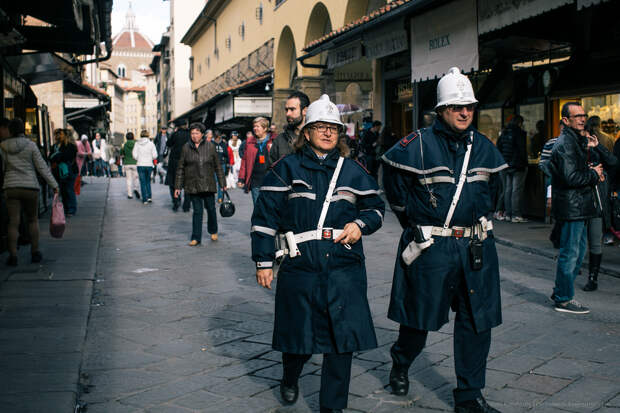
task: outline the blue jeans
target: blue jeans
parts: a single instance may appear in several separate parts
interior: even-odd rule
[[[77,200],[74,187],[77,175],[71,173],[67,178],[59,180],[59,187],[64,209],[66,213],[71,214],[75,214],[77,211]]]
[[[143,201],[147,202],[147,200],[152,198],[151,187],[151,183],[150,179],[152,172],[152,167],[139,166],[137,167],[141,190],[141,194]]]
[[[558,259],[555,283],[552,297],[556,303],[566,302],[572,300],[574,296],[574,281],[578,274],[586,251],[587,243],[587,220],[580,220],[578,221],[566,221],[562,223],[560,243],[560,251]]]
[[[504,199],[505,215],[512,217],[522,217],[522,204],[524,189],[527,173],[527,169],[523,170],[506,172],[504,186]]]
[[[251,188],[251,192],[253,203],[255,206],[260,191],[260,187],[256,187],[258,188]]]
[[[193,209],[192,226],[192,231],[191,240],[195,240],[201,242],[202,235],[203,205],[207,212],[207,227],[209,234],[217,234],[218,230],[216,209],[215,205],[214,192],[204,192],[206,193],[189,194]]]

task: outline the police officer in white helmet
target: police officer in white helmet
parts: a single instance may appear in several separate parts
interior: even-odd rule
[[[314,354],[323,354],[320,395],[320,409],[321,413],[340,412],[346,407],[351,373],[352,352],[375,348],[377,344],[371,315],[366,295],[367,285],[362,238],[381,228],[385,207],[376,182],[359,163],[347,158],[348,148],[338,139],[343,127],[337,106],[325,95],[308,106],[306,121],[295,144],[295,152],[277,161],[263,181],[252,217],[252,259],[256,262],[258,284],[270,290],[273,279],[273,262],[281,259],[276,290],[273,348],[283,353],[283,375],[280,390],[283,401],[289,404],[296,402],[299,392],[298,380],[305,362]]]
[[[397,254],[388,317],[400,324],[399,337],[391,349],[393,363],[389,378],[392,394],[406,395],[409,388],[408,369],[425,346],[428,331],[436,331],[447,323],[451,307],[456,313],[454,328],[454,361],[458,385],[453,391],[456,413],[498,413],[483,398],[481,391],[485,384],[486,361],[491,343],[491,329],[501,324],[501,312],[498,259],[490,219],[493,204],[489,187],[491,179],[507,166],[494,144],[472,126],[476,100],[470,80],[454,67],[438,82],[436,110],[438,117],[430,127],[415,131],[403,139],[383,155],[386,166],[384,185],[387,198],[403,229]]]

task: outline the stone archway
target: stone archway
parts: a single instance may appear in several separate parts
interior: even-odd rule
[[[368,9],[368,0],[349,0],[346,8],[344,20],[343,25],[345,25],[358,19],[366,14]]]
[[[322,2],[317,2],[310,14],[308,21],[304,45],[306,45],[332,31],[331,19],[327,8]],[[316,77],[321,75],[321,69],[304,67],[301,74],[305,77],[312,76]],[[325,57],[321,58],[321,54],[306,60],[306,62],[312,64],[321,64]]]
[[[293,90],[293,81],[297,75],[296,47],[293,34],[289,26],[285,26],[281,32],[275,57],[274,72],[273,109],[272,118],[272,123],[276,125],[281,132],[286,123],[285,112],[283,109],[287,98]]]

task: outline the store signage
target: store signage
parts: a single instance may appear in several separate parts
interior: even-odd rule
[[[477,23],[476,12],[476,0],[457,0],[411,19],[411,50],[412,82],[422,81],[439,77],[446,73],[451,67],[456,66],[467,72],[478,69],[479,64]]]
[[[347,45],[337,48],[328,52],[328,59],[327,64],[329,69],[337,68],[356,61],[362,58],[362,47],[361,42],[357,41],[356,42],[347,44]]]
[[[407,35],[406,30],[402,29],[391,32],[381,34],[377,36],[369,36],[364,40],[365,50],[365,54],[368,59],[378,59],[407,49],[408,47]]]
[[[223,99],[217,102],[215,106],[215,123],[220,123],[233,118],[233,96],[228,96]]]
[[[272,117],[272,98],[263,96],[261,97],[234,97],[234,117],[244,116],[249,117],[263,116]]]
[[[398,101],[402,102],[403,101],[411,100],[413,96],[413,86],[409,79],[405,79],[407,80],[401,80],[398,84],[396,94],[397,92],[397,97]]]
[[[570,3],[574,3],[574,0],[478,0],[478,30],[480,35],[498,29],[557,8]],[[597,3],[601,0],[578,0],[578,10],[580,3]]]
[[[364,81],[372,81],[372,73],[368,72],[350,72],[335,72],[333,76],[335,81],[355,82]]]

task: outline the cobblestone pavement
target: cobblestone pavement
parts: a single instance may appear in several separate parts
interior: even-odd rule
[[[112,179],[108,196],[85,343],[82,348],[79,401],[87,404],[87,413],[146,412],[266,412],[291,413],[317,411],[321,356],[315,356],[305,367],[300,383],[301,396],[295,406],[284,407],[279,398],[278,381],[281,376],[281,354],[271,350],[274,292],[257,287],[253,267],[249,257],[250,197],[237,190],[230,192],[238,210],[233,218],[218,218],[220,239],[214,243],[207,238],[199,248],[188,248],[192,214],[170,211],[167,187],[154,184],[154,203],[146,206],[125,197],[124,180]],[[549,259],[500,246],[504,324],[494,330],[484,396],[503,413],[528,411],[547,412],[620,411],[620,279],[603,276],[598,293],[577,292],[577,297],[592,308],[592,314],[579,316],[555,313],[548,298],[553,282],[555,263]],[[400,230],[394,216],[388,212],[383,229],[365,240],[369,286],[368,293],[380,348],[354,355],[348,412],[452,411],[453,369],[451,323],[438,332],[430,333],[427,347],[410,369],[411,389],[408,397],[392,397],[385,389],[390,367],[389,347],[397,335],[397,325],[386,318],[396,246]],[[576,283],[580,287],[584,281],[582,276]]]

